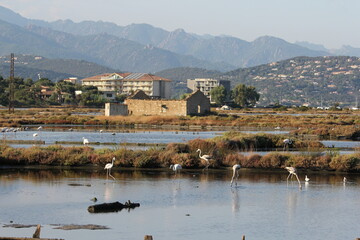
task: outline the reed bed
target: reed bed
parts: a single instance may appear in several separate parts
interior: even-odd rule
[[[146,150],[133,150],[118,146],[111,149],[96,149],[87,146],[75,147],[64,147],[60,145],[55,145],[44,147],[37,146],[29,148],[13,148],[6,145],[0,146],[0,165],[34,165],[57,166],[89,166],[102,168],[107,163],[114,157],[117,158],[113,167],[146,168],[168,168],[171,164],[180,163],[184,168],[193,169],[200,169],[206,167],[206,162],[200,159],[197,149],[201,149],[203,153],[211,155],[210,168],[216,169],[230,167],[235,164],[239,164],[244,168],[278,169],[288,166],[292,166],[302,169],[356,172],[360,171],[360,152],[347,155],[339,155],[335,149],[327,151],[323,148],[322,144],[316,141],[304,141],[295,139],[293,148],[302,149],[302,153],[294,154],[283,150],[282,136],[261,134],[257,135],[240,134],[234,132],[230,132],[222,136],[207,140],[199,139],[195,139],[185,143],[171,143],[164,147],[152,147]],[[243,151],[254,151],[271,148],[276,150],[265,155],[253,154],[245,155]]]

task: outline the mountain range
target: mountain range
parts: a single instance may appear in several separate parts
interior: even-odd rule
[[[126,26],[120,26],[113,23],[98,21],[85,21],[77,23],[70,20],[61,20],[50,22],[25,18],[9,9],[0,6],[0,55],[6,55],[10,53],[39,55],[49,58],[79,59],[95,63],[121,71],[144,72],[156,72],[172,68],[187,67],[201,68],[224,72],[240,68],[255,66],[299,56],[308,56],[312,57],[344,54],[352,56],[360,56],[360,49],[353,48],[348,46],[338,50],[329,50],[323,47],[309,43],[291,43],[279,38],[268,36],[260,37],[251,42],[246,41],[230,36],[222,36],[200,35],[188,33],[181,28],[171,32],[146,24],[133,24]]]
[[[327,50],[324,46],[305,42],[289,43],[282,39],[269,36],[264,36],[250,42],[229,36],[218,36],[190,34],[181,29],[170,32],[145,24],[133,24],[126,26],[120,26],[113,23],[88,21],[76,23],[70,20],[60,20],[52,22],[28,19],[6,8],[0,6],[0,57],[0,76],[7,77],[9,73],[9,53],[16,53],[16,76],[37,79],[39,74],[54,81],[70,77],[83,78],[107,72],[148,72],[173,80],[173,98],[186,92],[186,79],[207,77],[230,80],[233,87],[239,83],[255,86],[261,97],[259,104],[264,105],[278,103],[288,105],[330,105],[336,103],[349,106],[354,103],[360,88],[360,49],[345,45],[340,49]]]

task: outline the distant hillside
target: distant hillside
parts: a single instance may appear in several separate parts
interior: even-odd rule
[[[64,21],[50,22],[48,26],[55,30],[76,34],[86,35],[106,33],[146,45],[150,45],[179,54],[192,56],[198,59],[213,62],[221,62],[238,67],[245,67],[252,66],[299,56],[325,56],[331,54],[330,52],[313,50],[299,45],[289,43],[281,39],[268,36],[260,37],[251,43],[234,37],[224,36],[208,36],[206,37],[188,33],[181,29],[170,32],[152,26],[147,24],[133,24],[123,27],[112,23],[87,21],[85,22],[75,23],[69,20]],[[187,65],[190,67],[197,67],[193,65]]]
[[[107,66],[111,68],[120,69],[124,71],[141,72],[154,72],[170,68],[178,67],[191,66],[212,69],[230,70],[236,68],[226,63],[215,63],[204,60],[195,59],[195,57],[178,54],[148,45],[146,46],[136,42],[124,39],[111,35],[105,33],[96,35],[80,36],[52,30],[48,28],[41,27],[34,25],[29,25],[25,28],[0,20],[0,55],[5,55],[13,52],[17,54],[23,54],[40,55],[49,58],[54,58],[75,59],[88,61]]]
[[[344,105],[354,105],[356,99],[359,95],[360,83],[360,59],[356,57],[299,57],[291,59],[272,63],[255,67],[235,70],[222,75],[221,78],[231,80],[233,85],[240,83],[255,86],[257,90],[261,95],[260,105],[265,105],[277,103],[288,105],[297,105],[308,104],[312,106],[330,106],[336,103]]]
[[[319,56],[332,55],[328,52],[313,50],[299,45],[290,43],[278,38],[266,36],[260,37],[254,41],[249,42],[230,36],[216,36],[191,34],[181,29],[170,32],[147,24],[133,24],[126,26],[120,26],[113,23],[88,21],[75,23],[70,20],[60,20],[53,22],[49,22],[38,20],[27,19],[3,7],[0,7],[0,19],[10,22],[17,26],[16,31],[5,31],[0,38],[0,48],[3,54],[11,52],[29,54],[37,54],[52,58],[63,58],[82,59],[125,71],[142,72],[157,72],[165,69],[183,67],[203,68],[225,72],[240,67],[247,67],[286,59],[298,56]],[[26,41],[29,35],[32,41]]]
[[[39,73],[41,77],[47,78],[53,81],[61,80],[65,78],[72,77],[78,77],[79,79],[103,73],[108,72],[117,72],[117,70],[102,66],[92,63],[80,60],[52,59],[48,59],[40,56],[24,55],[15,55],[15,76],[17,77],[37,79]],[[9,56],[2,56],[0,59],[0,76],[4,76],[3,77],[8,79],[10,70],[9,64],[10,58]]]

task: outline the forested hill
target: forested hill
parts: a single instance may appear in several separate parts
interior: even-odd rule
[[[359,94],[360,82],[360,59],[357,57],[349,57],[298,57],[287,60],[272,63],[244,69],[240,69],[223,74],[221,78],[231,80],[233,85],[240,83],[255,86],[258,91],[261,95],[260,105],[264,105],[278,103],[288,105],[299,105],[308,104],[311,106],[327,106],[336,104],[353,106]]]

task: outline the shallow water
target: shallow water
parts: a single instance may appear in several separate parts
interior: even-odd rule
[[[310,182],[299,189],[297,182],[286,183],[287,171],[272,172],[241,170],[238,188],[230,188],[229,183],[232,174],[231,170],[205,172],[185,170],[176,178],[171,170],[151,170],[145,171],[117,170],[113,169],[112,175],[116,180],[106,176],[104,171],[72,171],[58,170],[54,171],[36,170],[0,169],[0,204],[1,210],[0,221],[1,227],[11,222],[22,224],[43,224],[41,236],[48,238],[63,238],[68,240],[89,239],[143,239],[145,235],[152,235],[155,240],[206,239],[240,239],[243,234],[249,239],[354,239],[360,236],[360,231],[357,223],[360,218],[359,200],[360,196],[359,186],[360,182],[360,175],[347,175],[348,181],[344,186],[342,181],[343,175],[314,173],[308,172]],[[116,213],[90,214],[87,210],[88,206],[94,204],[89,200],[97,196],[98,203],[130,200],[134,202],[139,202],[141,206],[130,211],[124,210]],[[57,230],[51,224],[98,224],[111,228],[106,230]],[[19,229],[0,227],[1,236],[31,237],[36,228]],[[305,173],[299,173],[302,180]],[[80,186],[68,185],[75,183]]]
[[[87,131],[55,131],[43,130],[41,131],[23,131],[2,133],[2,139],[11,140],[38,140],[45,141],[45,145],[50,145],[55,144],[56,141],[77,142],[81,143],[84,137],[88,139],[91,145],[93,143],[115,143],[113,144],[122,143],[163,143],[165,144],[173,142],[186,142],[193,139],[200,138],[205,139],[215,137],[223,132],[217,131],[204,131],[200,132],[188,131],[131,131],[115,132],[115,136],[111,134],[114,132],[109,132],[99,133],[99,130]],[[37,137],[32,136],[34,133],[38,133]]]

